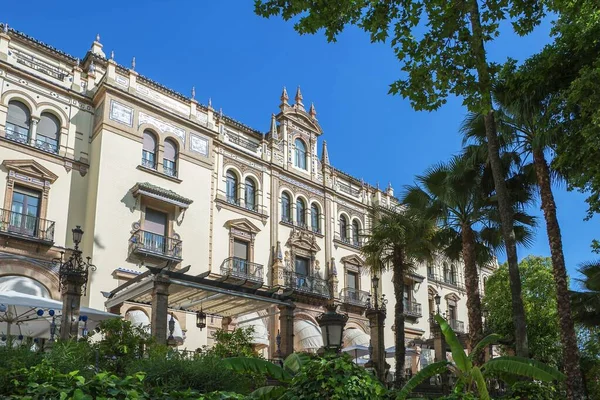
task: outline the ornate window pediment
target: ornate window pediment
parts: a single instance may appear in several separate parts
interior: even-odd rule
[[[33,184],[36,184],[42,186],[47,186],[55,181],[58,177],[58,176],[34,160],[5,160],[1,165],[8,170],[10,176],[15,178],[18,180],[23,180]]]
[[[321,250],[316,241],[316,236],[311,232],[306,231],[302,230],[298,230],[294,229],[290,234],[290,236],[286,244],[288,247],[300,249],[304,250],[311,253],[315,253]]]
[[[248,232],[254,235],[260,232],[259,228],[246,218],[242,218],[238,219],[230,220],[225,223],[225,227],[232,231],[236,230],[237,231]]]
[[[364,265],[364,260],[360,257],[357,255],[353,254],[353,255],[346,256],[341,258],[340,261],[346,265],[348,264],[355,265],[359,267],[363,267]]]
[[[454,293],[450,293],[445,296],[445,298],[449,304],[456,305],[458,302],[460,298]]]

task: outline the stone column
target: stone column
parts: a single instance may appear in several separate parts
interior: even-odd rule
[[[29,144],[34,147],[36,146],[37,134],[37,127],[40,120],[39,118],[35,117],[31,117],[30,132]]]
[[[279,315],[280,327],[281,345],[280,349],[281,353],[281,358],[284,359],[289,355],[294,352],[293,346],[294,342],[294,317],[293,313],[294,311],[295,305],[292,304],[284,306],[278,306],[280,314]]]
[[[60,331],[60,336],[61,340],[68,340],[72,338],[77,338],[78,334],[78,330],[81,298],[86,278],[78,275],[67,275],[65,280],[62,284],[62,298],[63,304]]]
[[[385,382],[386,373],[390,366],[386,363],[384,335],[384,331],[386,314],[385,310],[368,309],[365,313],[365,315],[369,320],[371,344],[373,350],[372,357],[370,361],[371,365],[375,370],[377,376],[381,382]]]
[[[446,354],[446,349],[447,345],[441,330],[440,326],[433,320],[430,324],[430,329],[433,335],[434,339],[435,362],[444,361],[447,359]],[[441,378],[442,390],[445,395],[449,393],[448,377],[448,373],[441,373]]]
[[[154,278],[154,286],[152,292],[151,336],[155,338],[156,342],[163,345],[167,343],[168,327],[168,299],[170,282],[168,277],[163,275],[156,275]]]

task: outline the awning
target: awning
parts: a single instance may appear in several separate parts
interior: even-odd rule
[[[267,347],[269,344],[269,337],[267,328],[263,320],[258,313],[254,312],[249,314],[244,315],[237,318],[237,326],[245,328],[252,327],[254,328],[252,343],[259,346],[261,348]]]
[[[349,329],[345,329],[343,335],[343,347],[349,347],[355,345],[369,346],[370,341],[370,336],[361,330],[356,328],[351,328]]]
[[[50,329],[53,318],[57,328],[56,335],[58,336],[60,320],[62,313],[62,302],[55,300],[13,291],[4,291],[0,293],[0,333],[3,337],[7,335],[49,339],[50,337]],[[98,324],[101,321],[112,318],[121,318],[118,315],[86,307],[80,307],[80,317],[87,317],[87,322],[86,326],[88,331],[92,331]],[[80,322],[82,329],[84,323]]]
[[[312,322],[307,320],[294,320],[294,349],[297,351],[315,351],[322,347],[323,347],[323,342],[320,328]]]

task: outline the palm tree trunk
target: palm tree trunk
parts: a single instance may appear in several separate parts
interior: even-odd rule
[[[567,399],[581,399],[585,397],[579,358],[577,339],[574,324],[571,313],[570,300],[566,268],[565,263],[560,228],[556,213],[556,206],[551,186],[549,168],[542,149],[533,149],[533,155],[534,165],[541,198],[541,204],[546,222],[547,234],[550,248],[557,298],[560,332],[563,349],[564,370],[566,375]]]
[[[492,172],[499,208],[503,238],[505,243],[510,281],[513,318],[515,329],[515,335],[516,355],[524,357],[529,357],[525,312],[521,294],[521,286],[515,237],[513,225],[513,209],[504,179],[504,173],[500,156],[500,149],[493,110],[491,94],[492,86],[483,40],[483,35],[480,18],[478,0],[470,0],[471,8],[469,13],[472,31],[472,54],[475,60],[479,84],[479,91],[484,117],[489,160]]]
[[[467,298],[468,317],[469,329],[468,333],[469,339],[469,352],[481,340],[483,335],[481,302],[479,290],[479,276],[476,263],[475,236],[470,224],[464,224],[462,228],[462,254],[464,263]],[[482,365],[484,361],[483,352],[474,360],[475,365]]]
[[[401,388],[404,382],[405,354],[405,325],[404,306],[403,302],[404,298],[404,279],[405,271],[403,254],[401,250],[395,250],[393,270],[393,282],[395,298],[394,320],[395,330],[395,372],[394,387]]]

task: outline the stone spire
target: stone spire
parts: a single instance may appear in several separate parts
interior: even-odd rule
[[[192,86],[191,93],[191,99],[194,100],[195,100],[196,93],[195,86]]]
[[[300,86],[298,86],[295,97],[295,106],[304,110],[304,104],[302,103],[303,97],[300,88]]]
[[[392,186],[391,182],[389,182],[387,187],[386,191],[389,196],[394,196],[394,190]]]
[[[132,59],[131,64],[131,70],[134,71],[135,71],[136,65],[136,60],[135,55]]]
[[[274,140],[278,140],[278,135],[277,130],[276,119],[275,114],[272,114],[271,120],[270,133],[272,139]]]
[[[91,53],[99,56],[103,58],[106,58],[106,56],[102,49],[104,47],[103,46],[100,42],[100,36],[101,35],[97,34],[91,48]]]
[[[314,103],[311,102],[311,105],[309,111],[310,116],[314,119],[316,119],[316,115],[317,113],[315,108]]]
[[[281,246],[281,242],[279,241],[278,240],[276,248],[276,252],[275,256],[276,260],[282,261],[283,259],[283,255]]]
[[[322,153],[322,157],[321,161],[324,167],[325,166],[329,166],[330,164],[327,147],[327,144],[325,140],[323,140]]]
[[[280,98],[281,102],[280,105],[280,109],[282,110],[287,106],[289,106],[288,102],[289,98],[285,85],[283,88],[282,94]]]

